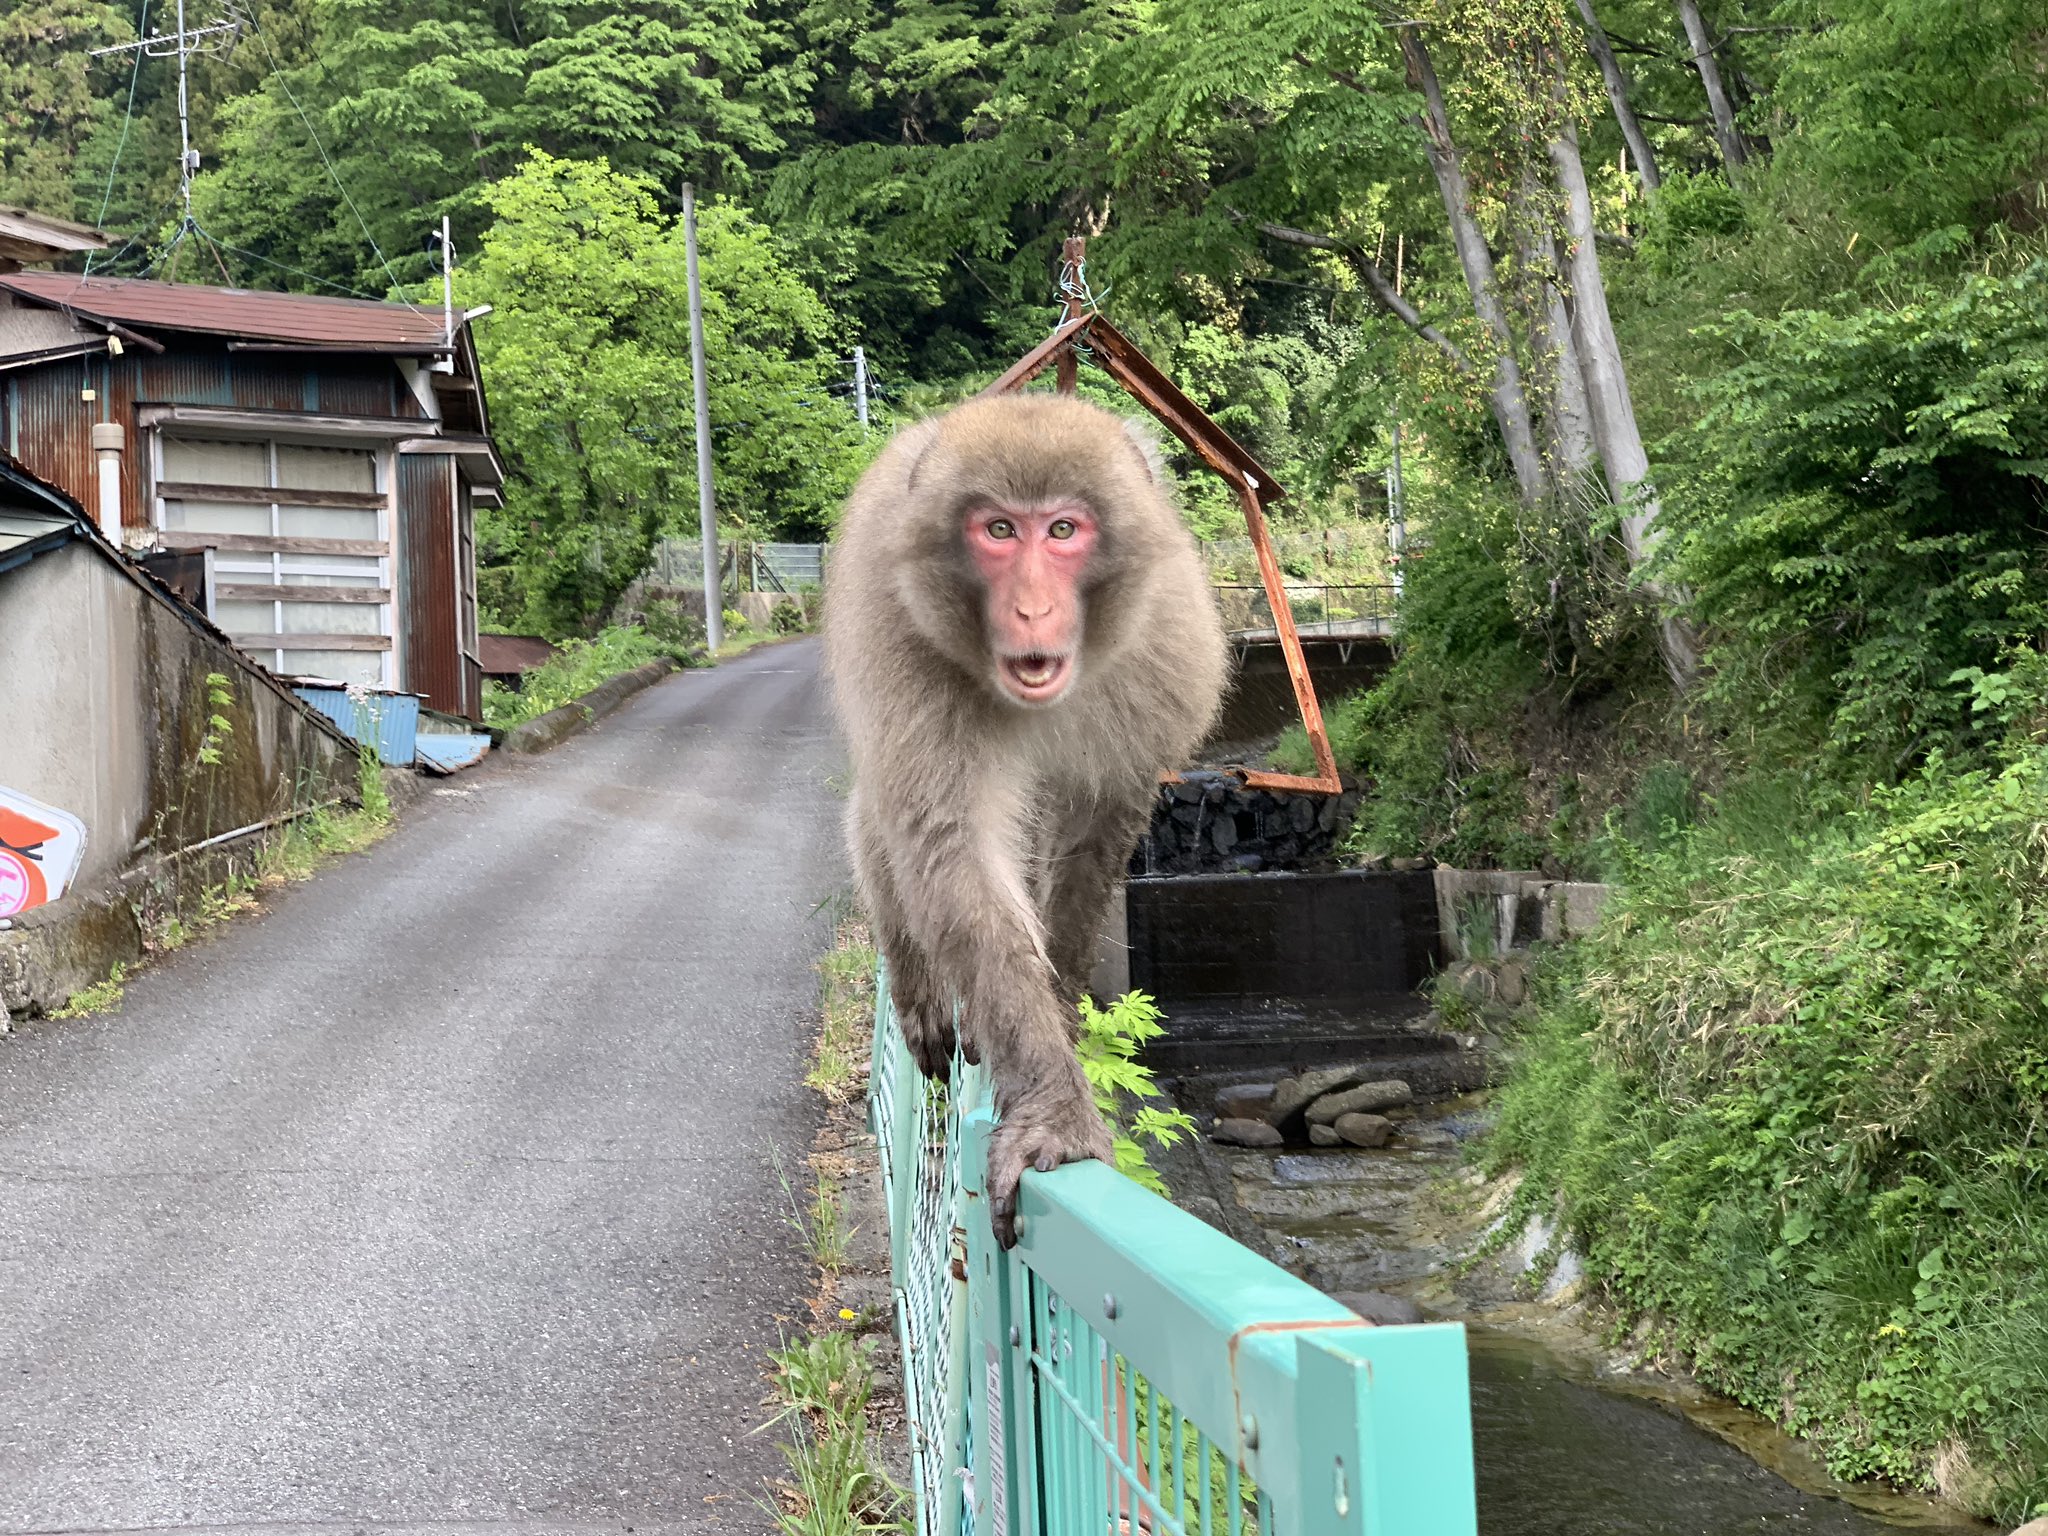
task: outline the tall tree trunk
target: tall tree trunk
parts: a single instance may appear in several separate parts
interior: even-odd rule
[[[1427,51],[1414,25],[1399,28],[1400,42],[1410,81],[1424,96],[1425,110],[1415,121],[1423,134],[1426,153],[1436,178],[1476,316],[1492,336],[1497,350],[1490,393],[1493,411],[1525,503],[1539,502],[1549,485],[1537,446],[1526,391],[1514,354],[1512,333],[1499,293],[1492,256],[1471,209],[1469,192],[1444,99]]]
[[[1574,484],[1590,477],[1598,448],[1593,437],[1590,402],[1569,312],[1560,288],[1548,274],[1541,282],[1541,307],[1537,312],[1533,338],[1539,356],[1545,360],[1549,398],[1546,402],[1546,437],[1565,476]]]
[[[1631,570],[1639,567],[1654,545],[1659,503],[1647,485],[1648,459],[1634,413],[1622,356],[1606,302],[1597,252],[1593,214],[1574,127],[1567,122],[1547,148],[1565,203],[1572,298],[1572,327],[1595,435],[1612,501],[1623,510],[1622,533]],[[1674,593],[1651,587],[1664,609],[1660,618],[1660,650],[1672,680],[1683,689],[1697,669],[1697,653],[1692,638],[1673,610]]]
[[[1593,0],[1576,0],[1584,26],[1589,50],[1599,67],[1615,117],[1638,171],[1645,193],[1656,190],[1661,181],[1654,153],[1630,102],[1627,81],[1605,31],[1598,19]]]
[[[1541,447],[1555,488],[1575,487],[1590,479],[1596,459],[1588,399],[1567,305],[1559,282],[1560,264],[1552,228],[1552,211],[1532,163],[1523,168],[1514,212],[1519,302],[1526,307],[1530,341],[1529,389],[1539,421]]]
[[[1703,82],[1714,125],[1715,137],[1731,176],[1748,162],[1747,151],[1736,122],[1735,111],[1714,55],[1712,40],[1704,21],[1697,0],[1675,0],[1692,52],[1692,61]]]

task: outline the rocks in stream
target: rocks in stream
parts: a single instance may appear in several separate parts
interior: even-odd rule
[[[1368,1322],[1384,1326],[1398,1326],[1421,1323],[1425,1315],[1415,1302],[1404,1297],[1376,1291],[1338,1291],[1332,1293],[1332,1298]]]
[[[1317,1148],[1382,1148],[1399,1136],[1402,1147],[1449,1146],[1455,1138],[1433,1126],[1409,1125],[1416,1096],[1410,1083],[1397,1079],[1370,1079],[1370,1065],[1355,1064],[1316,1069],[1273,1083],[1232,1084],[1217,1091],[1210,1140],[1227,1146],[1270,1150],[1305,1142]]]
[[[1247,1119],[1264,1120],[1271,1124],[1268,1111],[1274,1099],[1275,1085],[1270,1083],[1234,1085],[1221,1089],[1216,1096],[1215,1113],[1217,1119]]]
[[[1333,1124],[1347,1114],[1376,1114],[1380,1111],[1408,1106],[1414,1097],[1410,1084],[1399,1080],[1383,1080],[1324,1094],[1305,1107],[1305,1117],[1309,1124]]]
[[[1281,1080],[1273,1089],[1272,1096],[1262,1117],[1270,1124],[1284,1131],[1313,1102],[1333,1092],[1362,1083],[1365,1077],[1364,1069],[1355,1065],[1319,1069]]]
[[[1391,1121],[1377,1114],[1353,1112],[1340,1116],[1330,1128],[1335,1138],[1349,1145],[1368,1148],[1383,1147],[1393,1134],[1394,1127]],[[1312,1140],[1314,1130],[1321,1129],[1321,1125],[1311,1125]]]
[[[1222,1144],[1251,1148],[1274,1148],[1284,1145],[1284,1139],[1280,1131],[1266,1121],[1242,1118],[1219,1118],[1209,1131],[1210,1139]]]

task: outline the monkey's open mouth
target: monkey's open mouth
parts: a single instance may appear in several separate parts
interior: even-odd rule
[[[1057,695],[1064,685],[1068,670],[1067,657],[1038,653],[1021,656],[1004,657],[1002,665],[1006,684],[1014,695],[1027,702],[1045,701]]]

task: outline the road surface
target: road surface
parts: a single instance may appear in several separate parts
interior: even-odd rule
[[[757,1499],[782,1462],[764,1422],[764,1351],[802,1316],[810,1279],[777,1170],[798,1181],[816,1120],[800,1082],[829,900],[845,888],[815,642],[800,641],[665,681],[543,759],[497,761],[443,784],[388,838],[140,976],[116,1014],[36,1024],[0,1040],[0,1531],[351,1532],[747,1532],[770,1528]]]

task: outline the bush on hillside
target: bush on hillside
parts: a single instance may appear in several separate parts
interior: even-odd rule
[[[1944,1489],[1979,1511],[2017,1522],[2048,1496],[2048,748],[2028,743],[2000,766],[1960,772],[1939,761],[1862,808],[1827,818],[1788,780],[1755,782],[1724,797],[1715,816],[1637,858],[1602,930],[1555,962],[1502,1101],[1493,1158],[1524,1165],[1531,1202],[1556,1196],[1590,1270],[1627,1311],[1659,1319],[1708,1384],[1816,1439],[1834,1473]]]

